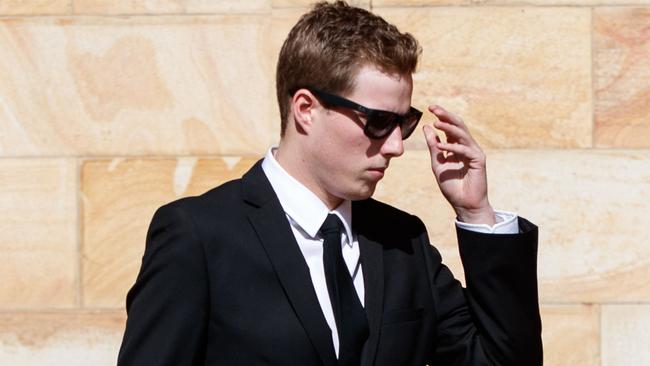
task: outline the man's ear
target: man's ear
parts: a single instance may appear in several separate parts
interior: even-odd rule
[[[294,93],[291,102],[291,111],[297,132],[301,134],[308,134],[312,127],[313,118],[316,111],[320,106],[319,102],[313,94],[308,89],[300,89]]]

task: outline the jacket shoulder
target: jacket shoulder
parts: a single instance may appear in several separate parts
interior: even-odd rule
[[[199,195],[180,198],[164,205],[160,208],[167,206],[192,211],[204,209],[216,209],[221,206],[236,202],[241,202],[241,178],[226,182]]]
[[[353,204],[353,222],[359,225],[360,229],[366,231],[370,230],[386,237],[392,237],[396,235],[405,235],[409,237],[415,237],[426,233],[426,229],[424,223],[416,216],[383,202],[371,198],[361,201],[355,201]]]
[[[228,218],[240,217],[246,213],[246,205],[243,205],[241,183],[241,179],[236,179],[222,184],[200,195],[184,197],[165,204],[158,208],[154,214],[154,217],[166,212],[171,213],[175,212],[187,217],[199,227],[203,225],[211,226],[218,222],[226,220]]]

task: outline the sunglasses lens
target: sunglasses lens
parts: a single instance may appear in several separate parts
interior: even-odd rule
[[[380,139],[388,135],[395,128],[398,123],[398,116],[394,114],[389,113],[378,112],[369,117],[366,123],[366,133],[370,138]]]
[[[402,137],[404,140],[408,138],[412,133],[415,129],[419,121],[419,116],[415,115],[410,115],[405,118],[403,123],[401,127]]]
[[[379,139],[383,138],[390,134],[397,125],[401,124],[401,129],[402,139],[405,140],[410,136],[417,126],[421,116],[421,112],[417,111],[410,113],[406,116],[402,117],[392,113],[379,113],[375,114],[370,118],[367,121],[365,129],[366,133],[370,138]]]

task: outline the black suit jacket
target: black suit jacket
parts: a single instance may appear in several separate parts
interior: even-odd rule
[[[242,179],[229,182],[198,197],[185,198],[161,207],[154,215],[149,230],[141,270],[127,297],[128,320],[117,365],[337,365],[329,328],[321,311],[306,264],[280,204],[258,162]],[[369,321],[370,335],[363,352],[362,365],[540,365],[542,357],[536,275],[537,228],[520,217],[520,235],[490,235],[458,230],[460,250],[466,273],[467,289],[463,289],[444,265],[437,250],[430,245],[423,223],[416,217],[374,200],[353,202],[353,227],[359,240],[365,287],[365,307]]]

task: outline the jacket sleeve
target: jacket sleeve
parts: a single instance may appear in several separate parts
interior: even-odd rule
[[[203,248],[197,237],[188,214],[177,205],[173,203],[159,209],[154,215],[147,234],[146,246],[141,268],[134,285],[127,295],[126,304],[128,318],[125,332],[118,358],[118,366],[153,365],[195,365],[202,364],[205,352],[206,327],[208,323],[209,307],[208,282]]]
[[[445,265],[441,264],[440,253],[430,245],[426,257],[430,271],[433,296],[436,303],[437,333],[435,344],[430,355],[430,364],[459,365],[522,365],[531,366],[542,365],[541,321],[539,311],[537,284],[537,227],[523,218],[519,218],[520,232],[516,234],[485,234],[459,229],[457,233],[461,258],[464,267],[467,288],[463,289]]]

